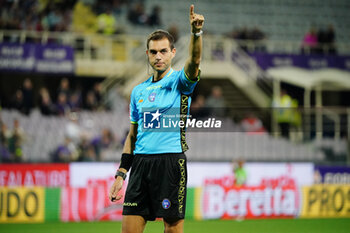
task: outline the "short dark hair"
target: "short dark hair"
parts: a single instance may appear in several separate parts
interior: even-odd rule
[[[170,46],[171,49],[175,48],[174,43],[174,39],[172,35],[168,32],[160,29],[153,32],[148,36],[147,43],[147,51],[149,48],[149,42],[152,40],[156,40],[154,41],[165,39],[163,38],[167,38],[169,42]]]

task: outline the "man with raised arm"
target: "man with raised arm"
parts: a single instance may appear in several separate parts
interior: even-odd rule
[[[176,117],[172,120],[186,122],[186,117],[189,113],[190,103],[190,95],[193,91],[199,79],[200,72],[199,68],[202,51],[202,29],[204,22],[204,16],[194,13],[194,6],[191,4],[189,17],[191,28],[191,39],[189,47],[189,56],[183,69],[177,72],[171,68],[171,63],[176,53],[172,36],[166,31],[158,30],[150,34],[147,40],[147,51],[148,61],[153,69],[154,73],[150,78],[133,89],[130,100],[130,130],[124,145],[120,166],[116,173],[114,182],[110,190],[109,198],[112,202],[122,199],[121,189],[129,169],[132,168],[123,206],[122,233],[142,233],[147,221],[163,217],[165,233],[179,233],[183,232],[186,202],[187,172],[186,157],[184,153],[188,148],[185,139],[185,127],[176,127],[172,130],[165,130],[161,122],[162,116],[170,112]]]

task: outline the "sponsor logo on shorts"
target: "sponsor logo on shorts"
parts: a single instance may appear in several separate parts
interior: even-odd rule
[[[134,207],[138,206],[138,204],[136,203],[125,202],[124,204],[123,202],[123,206]]]
[[[164,199],[162,202],[162,207],[165,209],[169,209],[171,205],[171,203],[168,199]]]

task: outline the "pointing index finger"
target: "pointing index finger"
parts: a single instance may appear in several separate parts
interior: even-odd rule
[[[194,7],[193,3],[190,7],[190,15],[191,17],[194,13]]]

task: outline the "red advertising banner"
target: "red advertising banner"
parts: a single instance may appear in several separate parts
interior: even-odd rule
[[[124,198],[113,204],[108,198],[109,190],[111,186],[114,181],[114,177],[110,177],[109,179],[99,179],[89,180],[87,187],[82,188],[68,187],[62,189],[61,198],[61,221],[67,222],[68,221],[73,221],[77,222],[82,221],[89,221],[112,220],[121,220],[122,216],[122,210]],[[125,189],[128,184],[125,183],[121,192],[125,193]]]
[[[281,176],[274,179],[266,179],[262,181],[260,185],[254,186],[236,186],[233,177],[224,177],[217,179],[207,179],[202,190],[201,214],[204,219],[215,219],[220,218],[224,219],[239,218],[282,218],[295,217],[300,208],[300,195],[294,179],[287,176]]]
[[[52,164],[0,164],[0,186],[6,186],[10,187],[15,186],[32,186],[55,187],[62,187],[69,186],[69,164],[56,164],[50,163]]]

